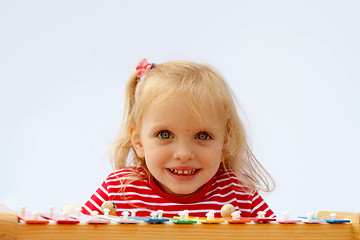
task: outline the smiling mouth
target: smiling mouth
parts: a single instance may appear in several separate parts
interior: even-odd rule
[[[167,169],[174,174],[181,175],[194,175],[198,170],[199,172],[199,169],[183,170],[171,169]]]

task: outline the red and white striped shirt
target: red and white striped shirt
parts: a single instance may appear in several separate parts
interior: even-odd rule
[[[137,209],[136,216],[150,216],[151,211],[164,210],[163,217],[170,217],[177,216],[180,211],[189,210],[191,216],[202,217],[210,210],[215,210],[215,217],[220,217],[220,213],[221,207],[225,204],[232,204],[236,210],[241,210],[241,217],[256,217],[258,211],[264,211],[266,217],[275,217],[273,212],[258,193],[250,194],[245,192],[246,186],[242,185],[233,172],[226,171],[220,168],[212,179],[204,185],[202,189],[194,195],[187,197],[176,197],[168,194],[159,188],[152,178],[147,178],[144,180],[134,180],[134,168],[123,168],[112,173],[107,178],[82,208],[82,213],[89,214],[93,211],[97,211],[102,214],[101,206],[104,201],[113,201],[116,205],[117,209],[116,214],[120,215],[122,211],[128,211],[135,208]],[[124,191],[123,182],[133,180],[127,184]],[[142,176],[146,176],[146,173],[140,168]]]

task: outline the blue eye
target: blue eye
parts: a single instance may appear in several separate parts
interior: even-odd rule
[[[203,140],[207,140],[211,138],[212,137],[208,134],[203,132],[199,133],[198,133],[196,137],[196,139]]]
[[[158,133],[157,136],[162,139],[168,139],[172,136],[171,135],[169,131],[162,131]]]

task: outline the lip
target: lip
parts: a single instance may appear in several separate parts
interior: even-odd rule
[[[168,173],[168,174],[177,180],[182,181],[189,181],[195,178],[199,173],[201,169],[189,166],[179,166],[175,167],[167,168],[166,169]],[[172,170],[180,171],[184,172],[185,171],[194,171],[194,173],[192,174],[178,174],[173,172]]]

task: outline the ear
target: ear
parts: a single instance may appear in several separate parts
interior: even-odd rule
[[[140,158],[144,158],[145,156],[144,150],[143,146],[141,142],[141,137],[139,133],[133,128],[130,129],[131,140],[133,148],[135,151],[136,155]]]

